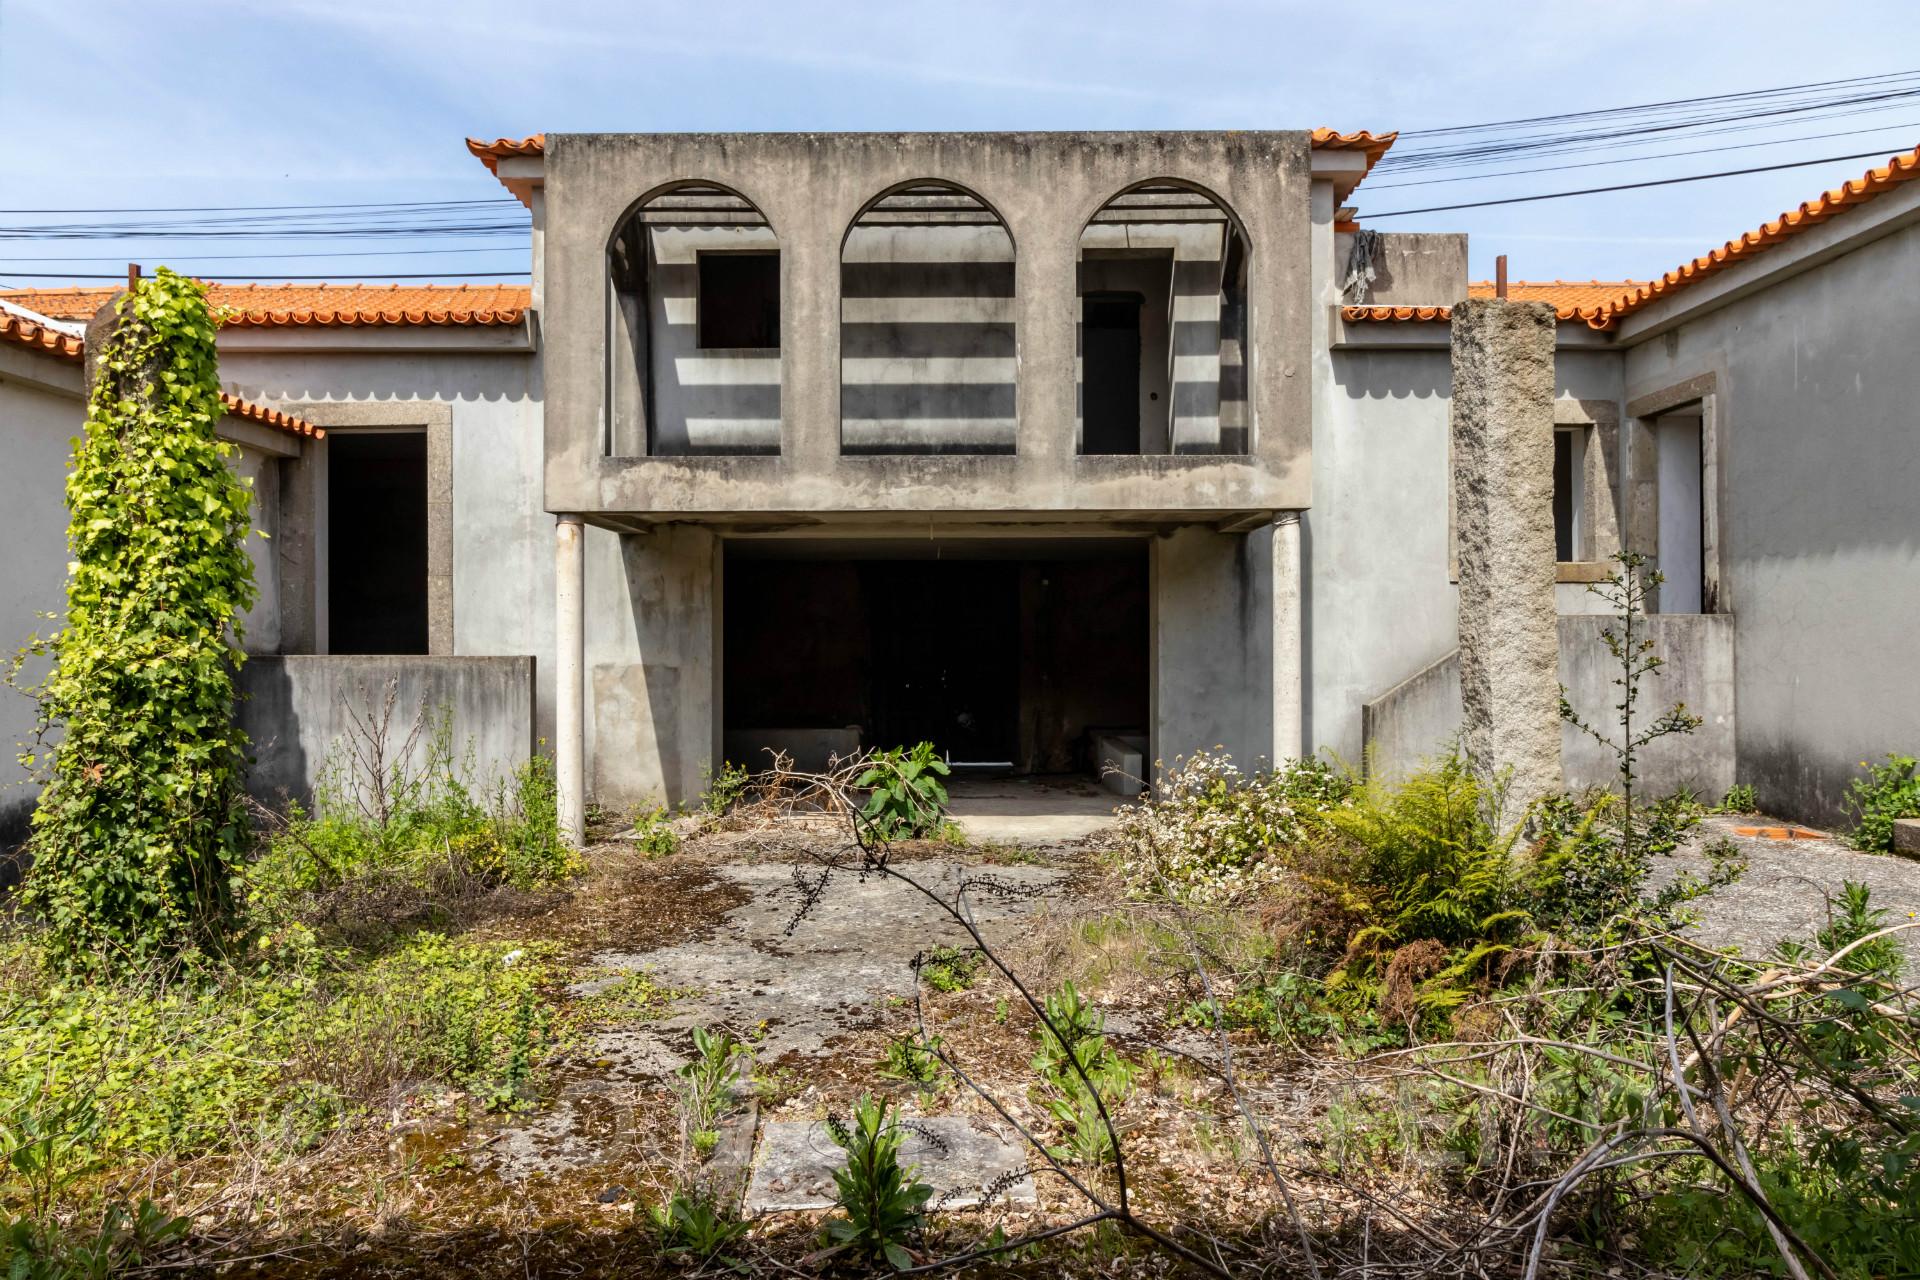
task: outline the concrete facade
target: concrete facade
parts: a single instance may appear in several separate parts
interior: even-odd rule
[[[389,661],[396,672],[454,657],[526,659],[527,706],[507,713],[510,740],[555,750],[572,807],[688,801],[730,752],[728,719],[728,554],[757,539],[796,557],[857,557],[958,540],[1041,563],[1051,546],[1105,539],[1142,548],[1147,577],[1143,712],[1070,726],[1043,672],[1020,675],[1022,767],[1064,768],[1071,731],[1145,742],[1144,764],[1219,747],[1244,762],[1315,749],[1397,770],[1445,745],[1468,702],[1526,730],[1499,759],[1537,791],[1564,765],[1568,785],[1604,780],[1606,767],[1552,718],[1555,672],[1584,710],[1606,705],[1592,583],[1622,546],[1652,554],[1673,580],[1651,625],[1669,671],[1648,702],[1684,698],[1709,724],[1647,758],[1654,787],[1755,784],[1768,808],[1827,823],[1859,761],[1912,747],[1920,706],[1902,662],[1919,621],[1916,311],[1906,302],[1920,276],[1920,183],[1910,184],[1602,331],[1526,313],[1527,354],[1485,343],[1463,379],[1449,354],[1455,329],[1471,348],[1490,304],[1467,301],[1464,236],[1394,232],[1369,240],[1371,278],[1353,285],[1354,238],[1341,213],[1365,167],[1357,153],[1315,150],[1305,132],[1108,134],[556,135],[499,171],[534,211],[532,316],[520,325],[233,328],[221,334],[222,378],[237,393],[303,414],[330,432],[423,432],[428,471],[428,653]],[[0,571],[12,644],[59,604],[65,443],[82,421],[77,378],[57,361],[0,345],[0,419],[16,548]],[[327,442],[277,443],[228,424],[257,497],[259,604],[245,622],[250,650],[301,657],[328,653],[329,531]],[[1088,453],[1088,294],[1139,298],[1137,452]],[[701,331],[703,258],[777,253],[777,346],[721,347]],[[1344,320],[1343,302],[1455,311],[1411,324]],[[860,739],[840,720],[780,726],[813,745]],[[1557,436],[1573,463],[1556,531],[1550,463]],[[1461,691],[1462,633],[1496,658]],[[310,716],[267,735],[317,752]],[[1499,611],[1480,590],[1524,583],[1525,604]],[[1455,414],[1510,431],[1461,444]],[[1046,596],[1022,578],[1023,627]],[[1505,667],[1532,676],[1496,697]]]

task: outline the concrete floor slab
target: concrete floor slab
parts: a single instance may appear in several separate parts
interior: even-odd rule
[[[961,778],[950,783],[950,817],[973,842],[1039,845],[1079,841],[1095,836],[1112,826],[1119,798],[1089,778]]]
[[[1025,1204],[1036,1203],[1036,1192],[1028,1168],[1028,1147],[1017,1135],[962,1117],[901,1118],[906,1134],[899,1151],[902,1165],[915,1168],[915,1178],[933,1187],[932,1206],[953,1210],[982,1204],[987,1188],[1006,1175],[1018,1173],[1018,1180],[996,1192],[995,1199]],[[744,1205],[747,1211],[820,1210],[835,1204],[834,1171],[845,1165],[845,1153],[832,1141],[825,1122],[785,1121],[765,1125]]]

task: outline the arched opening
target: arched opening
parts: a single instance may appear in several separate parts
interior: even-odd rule
[[[921,181],[899,187],[872,201],[852,223],[843,243],[841,274],[841,451],[855,454],[1012,453],[1015,439],[1015,247],[1000,215],[977,196],[947,182]]]
[[[688,183],[658,193],[639,204],[619,225],[608,250],[609,312],[606,447],[613,456],[778,454],[780,446],[780,256],[776,234],[763,215],[742,195],[715,184]]]
[[[1084,454],[1239,454],[1248,451],[1247,239],[1237,219],[1215,197],[1187,183],[1161,179],[1131,188],[1108,201],[1082,230],[1078,274],[1079,451]]]

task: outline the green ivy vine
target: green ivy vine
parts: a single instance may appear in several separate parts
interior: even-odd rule
[[[38,745],[21,762],[45,775],[33,822],[25,901],[48,925],[50,954],[76,970],[119,969],[169,961],[221,938],[232,911],[231,873],[249,839],[242,783],[248,742],[232,720],[235,670],[243,660],[238,619],[256,597],[246,546],[250,492],[226,465],[235,449],[214,436],[222,414],[213,317],[202,286],[163,268],[119,299],[116,323],[98,355],[85,432],[76,442],[67,487],[70,561],[64,627],[31,650],[53,658],[51,673],[39,688]]]

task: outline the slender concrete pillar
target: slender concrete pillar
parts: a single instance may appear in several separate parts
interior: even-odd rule
[[[560,829],[563,838],[577,845],[585,841],[585,611],[584,604],[585,544],[582,518],[572,513],[556,516],[555,727],[555,757]]]
[[[1462,744],[1478,777],[1505,787],[1508,814],[1563,786],[1555,597],[1555,547],[1552,509],[1555,314],[1550,304],[1477,299],[1453,304],[1451,326],[1453,382],[1451,412],[1459,571],[1459,636],[1464,717]]]
[[[1271,560],[1273,745],[1273,763],[1307,754],[1303,728],[1302,629],[1302,572],[1300,512],[1281,512],[1272,528]]]

